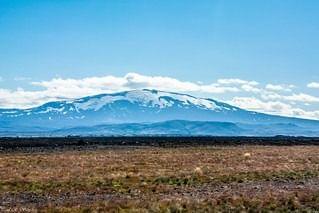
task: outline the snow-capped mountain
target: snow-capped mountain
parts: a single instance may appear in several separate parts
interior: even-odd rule
[[[173,93],[154,90],[135,90],[111,94],[104,94],[67,101],[50,102],[38,107],[27,109],[0,109],[0,132],[11,132],[9,131],[23,132],[32,129],[32,131],[49,131],[80,127],[91,127],[99,125],[114,125],[134,123],[142,124],[146,124],[176,120],[210,122],[229,122],[238,125],[269,125],[274,124],[297,125],[293,128],[306,128],[311,129],[319,127],[319,121],[313,121],[309,120],[276,116],[248,111],[220,102],[210,99],[197,98],[186,94]],[[276,132],[276,134],[281,134],[281,132]]]

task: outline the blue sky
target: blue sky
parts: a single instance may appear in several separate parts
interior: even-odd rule
[[[79,82],[86,78],[101,78],[111,76],[124,79],[132,73],[139,74],[134,76],[144,77],[151,81],[151,77],[162,76],[182,82],[189,82],[200,85],[218,84],[219,79],[240,79],[248,82],[255,81],[259,84],[253,86],[263,91],[259,92],[241,88],[243,84],[234,83],[226,85],[242,90],[236,92],[227,90],[222,92],[198,89],[174,88],[168,89],[186,92],[219,99],[247,108],[241,101],[254,98],[256,104],[261,101],[253,110],[282,114],[288,109],[282,106],[277,112],[275,107],[268,109],[268,104],[277,102],[308,113],[307,117],[317,116],[319,104],[317,98],[319,90],[314,82],[319,82],[318,60],[319,56],[319,0],[266,0],[147,0],[40,0],[0,0],[0,91],[0,107],[13,107],[7,100],[11,97],[22,98],[17,107],[30,106],[62,96],[57,89],[55,98],[44,94],[32,103],[28,103],[29,96],[36,96],[40,92],[49,90],[48,83],[44,86],[41,82],[52,82],[56,79],[62,80],[57,87],[68,87],[66,79],[75,79]],[[128,89],[129,87],[91,89],[84,86],[88,93]],[[281,96],[264,97],[269,84],[277,86],[273,92]],[[163,87],[148,83],[141,86]],[[71,93],[67,98],[76,97],[80,95]],[[304,116],[292,112],[288,115]],[[219,84],[220,88],[226,84]]]

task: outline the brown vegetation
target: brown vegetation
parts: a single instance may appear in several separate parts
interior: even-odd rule
[[[0,153],[0,211],[34,211],[71,212],[110,211],[116,212],[137,211],[170,212],[197,211],[246,211],[273,210],[282,211],[305,210],[311,211],[319,209],[319,146],[246,146],[226,147],[200,146],[191,148],[127,147],[103,147],[91,149],[44,151],[39,152],[19,151]]]

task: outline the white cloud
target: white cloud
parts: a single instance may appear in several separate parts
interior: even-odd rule
[[[279,94],[275,92],[263,91],[260,95],[260,97],[264,100],[280,100],[282,99],[282,95]]]
[[[302,93],[298,94],[294,94],[289,96],[283,96],[282,98],[286,99],[284,100],[299,102],[309,103],[314,102],[319,102],[319,98],[317,97]]]
[[[56,78],[50,81],[32,82],[33,85],[40,86],[53,91],[60,90],[68,90],[66,94],[75,93],[79,93],[79,90],[91,91],[98,90],[95,92],[107,91],[105,92],[145,88],[163,90],[169,91],[192,92],[218,93],[233,92],[237,92],[240,90],[235,87],[225,86],[221,86],[217,84],[200,84],[186,81],[182,81],[172,78],[168,77],[156,76],[148,76],[142,75],[135,73],[129,73],[123,77],[106,76],[104,77],[95,77],[80,79],[66,79]],[[59,94],[65,94],[64,92]]]
[[[287,95],[281,95],[275,92],[271,92],[263,91],[260,95],[262,99],[267,100],[278,100],[283,101],[283,100],[292,102],[311,103],[318,103],[319,101],[319,97],[317,97],[307,94],[303,93]]]
[[[123,86],[128,89],[136,88],[137,89],[144,88],[164,90],[168,91],[191,92],[195,92],[212,93],[216,94],[230,92],[239,92],[239,88],[228,86],[221,86],[215,83],[209,84],[195,83],[186,81],[182,81],[172,78],[168,77],[156,76],[146,76],[135,73],[130,73],[124,76],[125,82]]]
[[[234,97],[231,102],[233,104],[242,108],[248,109],[249,110],[265,112],[273,112],[271,113],[278,112],[282,112],[284,108],[285,109],[289,108],[289,105],[277,101],[275,102],[265,102],[254,97]]]
[[[244,84],[246,85],[242,85],[241,87],[244,91],[249,92],[256,93],[260,93],[261,91],[261,89],[257,88],[256,87],[249,84]]]
[[[101,77],[92,77],[80,79],[69,79],[55,78],[49,81],[31,82],[32,85],[41,87],[41,90],[37,91],[26,91],[22,89],[14,90],[8,90],[2,89],[0,95],[0,107],[11,108],[11,107],[26,108],[39,105],[49,101],[56,100],[77,98],[96,94],[116,92],[126,90],[147,88],[168,91],[186,92],[187,93],[191,92],[217,94],[239,92],[241,89],[234,86],[222,86],[216,83],[206,84],[183,81],[169,77],[140,75],[136,73],[129,73],[122,77],[110,76],[112,75]]]
[[[16,89],[18,90],[12,91],[13,90],[0,89],[0,106],[6,108],[26,108],[38,105],[44,103],[48,101],[58,100],[58,97],[56,97],[48,96],[48,92],[46,91],[26,91],[20,88]]]
[[[319,82],[312,82],[308,84],[307,87],[310,88],[314,88],[318,89],[319,87]]]
[[[197,91],[201,90],[201,85],[195,83],[184,81],[180,81],[176,79],[168,77],[156,76],[146,76],[135,73],[129,73],[124,77],[125,81],[124,87],[125,86],[129,88],[155,88],[163,90],[164,89],[180,91]]]
[[[245,84],[248,85],[255,86],[259,85],[259,83],[255,81],[248,81],[240,79],[237,79],[231,78],[229,79],[220,79],[216,82],[219,84],[234,84],[241,85]]]
[[[294,86],[292,85],[281,85],[267,84],[265,88],[268,90],[281,92],[282,91],[286,92],[290,92],[293,87],[294,89]]]
[[[266,113],[274,114],[278,115],[291,116],[304,118],[315,119],[319,119],[319,111],[307,111],[303,109],[296,107],[296,108],[292,106],[289,104],[278,101],[263,101],[254,97],[234,97],[229,103],[248,110]]]

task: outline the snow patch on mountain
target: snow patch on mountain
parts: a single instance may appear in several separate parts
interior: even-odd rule
[[[43,114],[51,112],[63,112],[65,108],[66,107],[57,108],[49,107],[48,106],[45,110],[37,112],[36,114]]]
[[[184,106],[188,106],[193,105],[193,106],[209,110],[221,109],[221,107],[211,100],[193,97],[188,95],[173,93],[151,90],[135,90],[131,91],[117,94],[111,94],[101,95],[98,97],[94,97],[87,99],[81,99],[77,100],[73,103],[77,111],[82,110],[91,110],[98,111],[106,105],[111,104],[117,101],[125,101],[145,107],[156,107],[161,109],[174,106],[174,104]]]
[[[97,98],[92,98],[88,100],[85,100],[81,99],[75,102],[74,103],[74,104],[76,111],[83,110],[92,110],[97,111],[107,104],[109,104],[119,100],[123,100],[123,97],[121,96],[103,96],[105,97]],[[73,109],[71,106],[70,111],[73,111]]]

